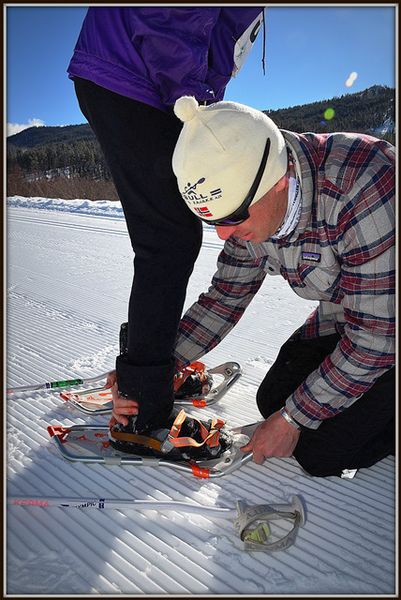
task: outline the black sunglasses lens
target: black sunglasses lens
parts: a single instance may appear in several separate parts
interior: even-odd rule
[[[238,225],[245,221],[245,220],[249,218],[249,213],[247,209],[243,214],[235,218],[230,219],[229,217],[221,220],[214,223],[214,225],[219,226],[233,226]]]

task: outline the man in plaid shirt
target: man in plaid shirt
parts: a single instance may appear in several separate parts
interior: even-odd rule
[[[208,352],[220,342],[237,323],[267,275],[281,274],[299,297],[320,301],[318,307],[284,345],[258,391],[257,404],[265,419],[243,451],[252,451],[255,462],[261,463],[268,457],[294,456],[307,472],[316,476],[341,475],[343,470],[370,466],[395,451],[395,317],[394,148],[391,144],[366,135],[346,133],[322,134],[299,134],[278,129],[265,114],[235,103],[219,102],[207,107],[199,107],[193,98],[183,97],[176,102],[175,112],[184,123],[173,157],[173,167],[180,191],[190,210],[205,222],[215,225],[218,234],[225,242],[211,286],[187,312],[182,319],[176,347],[177,368],[182,367]]]

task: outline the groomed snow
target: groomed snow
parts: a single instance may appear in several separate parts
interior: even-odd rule
[[[10,505],[7,510],[7,593],[19,595],[229,595],[396,595],[395,562],[395,459],[388,458],[369,469],[360,470],[354,480],[312,478],[304,473],[293,459],[273,459],[260,466],[250,463],[224,478],[204,480],[169,470],[70,463],[61,458],[46,431],[47,424],[108,423],[108,416],[88,417],[64,402],[53,391],[9,395],[6,408],[8,449],[7,460],[8,495],[13,496],[96,497],[193,502],[207,506],[234,507],[237,499],[245,500],[247,504],[282,503],[299,493],[307,508],[307,520],[291,549],[270,554],[263,552],[245,552],[230,520],[174,512],[158,513],[154,510],[88,510]],[[7,319],[8,387],[74,377],[91,377],[114,367],[120,323],[125,320],[132,275],[132,254],[120,204],[108,202],[70,201],[14,197],[7,200]],[[204,359],[209,367],[232,359],[241,362],[244,374],[219,403],[202,412],[203,417],[217,414],[234,426],[261,420],[255,404],[256,391],[282,344],[312,310],[315,303],[298,298],[280,277],[268,277],[236,329]],[[186,308],[208,287],[222,243],[211,228],[205,228],[203,246],[188,288]]]

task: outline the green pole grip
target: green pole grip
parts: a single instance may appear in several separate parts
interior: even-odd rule
[[[51,382],[48,384],[46,384],[47,387],[52,388],[71,387],[69,386],[80,385],[84,383],[85,382],[81,379],[75,379],[73,380],[68,380]]]

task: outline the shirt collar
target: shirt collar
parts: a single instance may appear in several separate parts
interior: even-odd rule
[[[299,179],[302,192],[302,205],[301,212],[298,224],[293,232],[288,237],[277,240],[285,243],[295,241],[305,230],[310,223],[312,207],[312,203],[315,192],[315,178],[307,156],[303,150],[298,135],[295,133],[284,130],[280,130],[284,137],[290,158],[294,163],[296,174]]]

